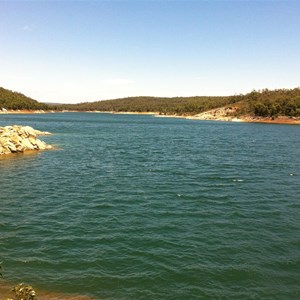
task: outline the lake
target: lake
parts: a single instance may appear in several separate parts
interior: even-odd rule
[[[16,124],[32,126],[36,129],[53,132],[52,136],[40,137],[48,143],[57,145],[58,150],[5,156],[0,157],[0,260],[3,261],[5,284],[27,282],[43,293],[57,293],[59,300],[69,293],[100,299],[300,299],[300,127],[296,125],[285,125],[199,121],[136,115],[123,115],[88,113],[58,113],[35,115],[0,115],[0,126]]]

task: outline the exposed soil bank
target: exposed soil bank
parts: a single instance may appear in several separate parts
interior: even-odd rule
[[[54,112],[52,111],[36,110],[0,110],[0,114],[41,114],[45,113]]]
[[[154,115],[157,117],[178,117],[195,120],[207,120],[214,121],[237,122],[260,123],[277,124],[300,124],[300,118],[291,117],[285,116],[279,116],[275,118],[265,117],[261,117],[246,115],[237,117],[233,115],[237,111],[237,107],[222,107],[208,111],[195,115],[186,116],[170,115]]]

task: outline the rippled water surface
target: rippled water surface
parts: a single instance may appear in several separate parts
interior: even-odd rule
[[[28,125],[40,130],[52,131],[54,135],[41,138],[47,142],[57,145],[61,150],[0,157],[0,259],[3,263],[6,280],[11,283],[26,281],[41,290],[63,294],[70,293],[102,299],[300,299],[300,127],[295,125],[279,125],[209,122],[142,116],[77,113],[38,115],[0,115],[0,126],[13,124]]]

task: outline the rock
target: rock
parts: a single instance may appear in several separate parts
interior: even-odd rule
[[[33,150],[35,149],[34,145],[29,141],[31,140],[24,138],[26,139],[23,139],[21,144],[23,151],[26,150]]]
[[[22,283],[13,288],[12,291],[15,294],[14,297],[17,300],[35,300],[36,298],[36,293],[33,289],[32,286],[26,285],[25,285]],[[7,299],[10,300],[14,300],[12,299]]]
[[[9,141],[7,146],[8,148],[12,153],[17,152],[17,149],[14,143],[10,142]]]
[[[38,149],[45,150],[46,148],[46,143],[38,139],[36,139],[36,145]]]
[[[37,135],[47,135],[51,133],[47,132],[43,132],[36,130],[29,126],[22,126],[14,125],[10,126],[0,127],[0,155],[5,154],[15,153],[22,152],[29,150],[49,150],[54,148],[50,145],[48,145],[44,142],[37,138]]]

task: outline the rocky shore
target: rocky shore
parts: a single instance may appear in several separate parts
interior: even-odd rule
[[[278,116],[276,118],[268,117],[263,117],[247,115],[243,115],[238,117],[234,115],[238,111],[238,107],[221,107],[211,110],[207,111],[194,115],[187,116],[173,115],[162,115],[156,114],[155,117],[169,117],[182,118],[194,120],[216,121],[233,122],[259,123],[276,124],[281,124],[300,125],[300,117]]]
[[[43,114],[51,112],[53,113],[54,111],[35,110],[25,109],[20,109],[14,110],[2,108],[1,110],[0,108],[0,114]]]
[[[19,153],[30,150],[49,150],[53,148],[51,145],[48,145],[44,142],[37,138],[38,135],[49,135],[49,132],[43,132],[36,130],[29,126],[24,126],[14,125],[10,126],[0,127],[0,155],[15,153]]]

